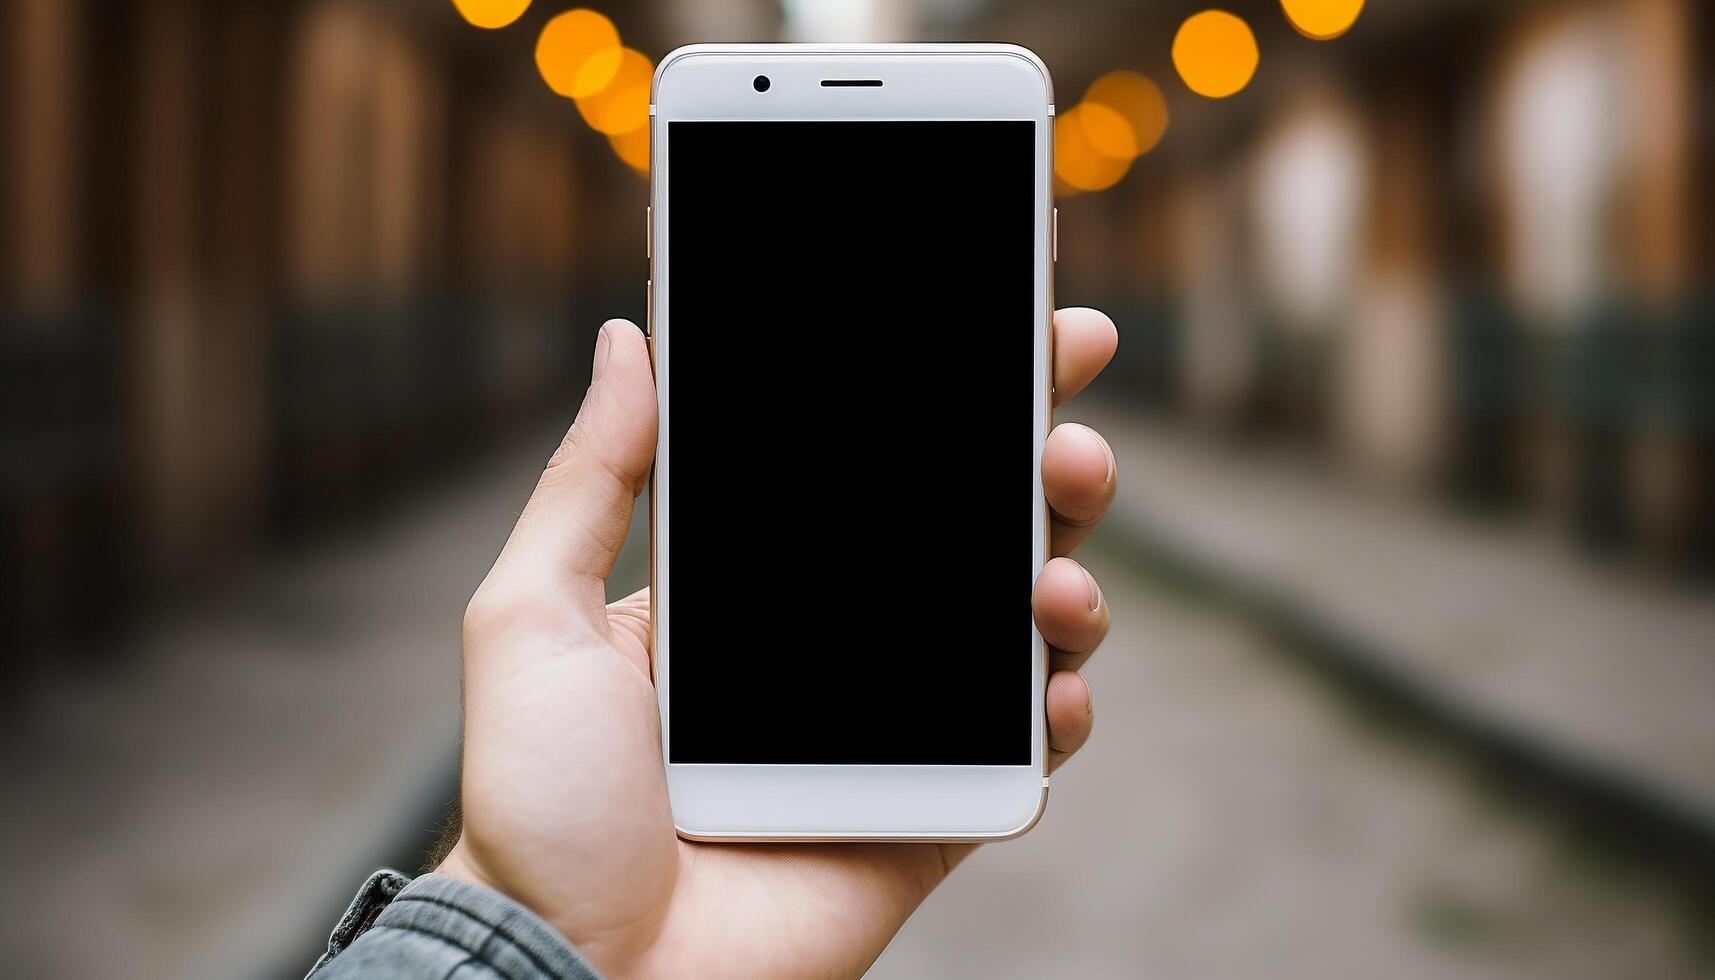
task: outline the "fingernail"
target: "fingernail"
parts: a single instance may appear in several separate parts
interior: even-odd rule
[[[1106,460],[1106,471],[1104,479],[1104,486],[1112,484],[1116,476],[1117,464],[1112,450],[1105,439],[1092,428],[1079,424],[1079,428],[1086,433],[1086,439],[1096,444]]]
[[[605,323],[599,331],[592,364],[591,385],[598,383],[604,370],[609,354],[610,345],[608,329]]]
[[[1088,715],[1093,715],[1093,686],[1088,683],[1086,678],[1086,711]]]
[[[1088,597],[1091,611],[1096,612],[1100,610],[1101,596],[1101,592],[1096,582],[1086,569],[1083,572],[1085,578],[1088,591]]]

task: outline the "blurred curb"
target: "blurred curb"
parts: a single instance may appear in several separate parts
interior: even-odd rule
[[[1696,787],[1680,787],[1631,772],[1516,723],[1410,666],[1413,658],[1291,596],[1286,589],[1174,532],[1145,510],[1118,499],[1093,544],[1161,585],[1229,608],[1253,621],[1277,642],[1335,684],[1388,707],[1406,719],[1456,742],[1484,774],[1500,777],[1507,789],[1527,796],[1619,848],[1639,854],[1704,897],[1715,901],[1715,810],[1701,801]]]
[[[326,947],[328,935],[368,874],[385,865],[415,876],[438,838],[457,790],[460,746],[456,727],[437,717],[417,725],[408,758],[394,760],[385,770],[377,772],[359,799],[326,817],[308,838],[316,843],[289,874],[262,883],[258,894],[221,931],[220,940],[184,974],[190,980],[252,976],[258,980],[298,980]]]

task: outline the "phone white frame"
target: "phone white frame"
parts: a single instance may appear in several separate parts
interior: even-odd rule
[[[1032,582],[1047,560],[1049,518],[1041,481],[1041,453],[1052,420],[1051,373],[1052,270],[1055,228],[1051,186],[1053,99],[1050,75],[1039,57],[1014,45],[689,45],[667,55],[655,73],[651,92],[650,331],[661,414],[651,504],[652,653],[662,730],[662,749],[675,825],[683,838],[711,841],[920,840],[996,840],[1022,835],[1041,818],[1049,787],[1044,703],[1048,649],[1033,624],[1031,762],[1021,766],[716,764],[671,764],[671,570],[668,564],[671,421],[667,406],[671,375],[670,241],[668,233],[668,123],[691,120],[1029,120],[1035,122],[1035,378]],[[821,87],[825,78],[881,79],[880,87]],[[769,91],[758,93],[751,84],[757,74],[770,77]]]

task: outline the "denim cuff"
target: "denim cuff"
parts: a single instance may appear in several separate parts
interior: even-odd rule
[[[387,879],[380,873],[372,877],[333,935],[328,954],[311,974],[319,980],[338,980],[343,977],[404,977],[452,975],[520,980],[600,980],[600,975],[549,925],[530,910],[495,891],[438,874],[427,874],[398,889],[378,915],[359,911],[359,903],[373,889],[388,890]],[[363,929],[360,919],[372,918],[372,924]]]

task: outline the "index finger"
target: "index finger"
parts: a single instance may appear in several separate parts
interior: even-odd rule
[[[1112,320],[1100,311],[1088,308],[1069,308],[1056,311],[1053,319],[1054,363],[1053,368],[1054,404],[1059,405],[1070,399],[1095,379],[1111,360],[1117,347],[1117,330]]]

